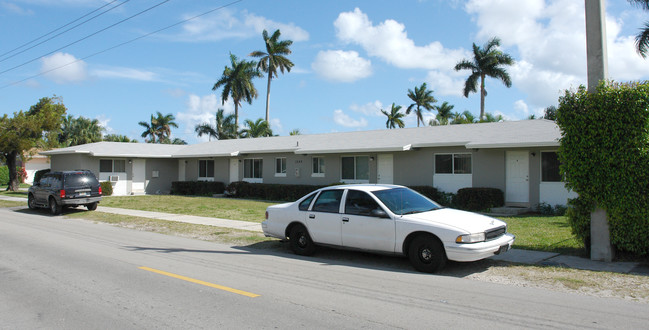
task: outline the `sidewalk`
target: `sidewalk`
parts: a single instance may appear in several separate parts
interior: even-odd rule
[[[513,249],[503,254],[489,257],[494,260],[516,263],[562,267],[595,271],[603,271],[619,273],[649,275],[649,267],[636,262],[609,262],[595,261],[585,258],[563,255],[556,253],[526,250],[517,249]],[[107,213],[134,216],[155,219],[205,225],[251,231],[262,232],[261,223],[216,218],[174,214],[158,212],[145,211],[98,206],[97,211]],[[0,200],[4,200],[24,202],[25,204],[24,208],[27,208],[27,199],[18,197],[0,196]]]

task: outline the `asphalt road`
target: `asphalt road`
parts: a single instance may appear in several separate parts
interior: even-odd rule
[[[252,248],[234,248],[224,245],[114,227],[108,225],[49,216],[44,212],[0,208],[0,329],[64,328],[68,329],[221,328],[439,328],[646,328],[649,321],[646,304],[474,281],[455,276],[422,274],[412,271],[404,259],[326,250],[314,257],[299,257],[282,250],[267,250]]]

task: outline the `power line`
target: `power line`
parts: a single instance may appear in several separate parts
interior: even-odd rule
[[[60,69],[98,55],[136,41],[171,28],[187,22],[233,5],[243,1],[244,0],[237,0],[218,7],[202,13],[198,15],[180,21],[173,24],[138,37],[121,43],[84,57],[60,66],[40,73],[26,78],[21,80],[17,81],[1,86],[0,85],[0,90],[26,81],[43,75]]]
[[[96,15],[74,26],[51,37],[21,51],[13,54],[5,58],[0,60],[0,62],[3,62],[38,46],[61,35],[70,31],[100,16],[110,11],[123,5],[130,0],[127,0]],[[20,46],[4,54],[0,55],[0,57],[4,56],[27,45],[45,37],[46,36],[55,32],[77,21],[82,18],[91,14],[107,6],[112,3],[116,2],[118,0],[113,0],[112,2],[105,5],[83,16],[78,19],[71,22],[48,33],[31,41]]]
[[[26,46],[62,29],[106,7],[119,0],[114,0],[72,21],[49,32],[36,38],[21,45],[0,55],[2,57]],[[119,5],[109,9],[85,21],[80,24],[73,27],[61,33],[67,32],[89,21],[107,12],[120,6],[126,2],[131,0],[126,0],[125,2]],[[1,60],[0,61],[1,62],[16,55],[16,54]],[[61,34],[57,35],[53,37],[44,41],[48,41],[56,37]],[[34,47],[28,48],[30,49]]]
[[[66,48],[107,30],[122,23],[151,10],[161,5],[172,0],[165,0],[155,5],[137,13],[129,17],[108,26],[102,29],[75,41],[59,48],[44,55],[40,56],[28,61],[21,64],[0,72],[0,75],[33,62],[47,56]]]

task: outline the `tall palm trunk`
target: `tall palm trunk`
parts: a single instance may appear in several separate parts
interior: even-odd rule
[[[478,119],[482,120],[484,119],[485,107],[485,98],[486,94],[485,87],[485,76],[483,73],[481,76],[481,93],[480,112],[480,118]]]
[[[269,72],[268,77],[267,89],[266,106],[266,115],[265,119],[269,124],[269,107],[270,91],[272,75],[273,74]]]
[[[239,125],[238,124],[238,106],[237,102],[234,102],[235,110],[235,138],[239,139],[238,129]]]

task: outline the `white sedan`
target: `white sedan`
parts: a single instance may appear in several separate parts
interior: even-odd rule
[[[505,222],[483,215],[443,207],[414,191],[403,186],[366,184],[334,186],[318,189],[295,202],[269,206],[266,212],[266,220],[261,223],[265,236],[289,240],[291,249],[298,255],[312,255],[317,245],[330,246],[407,256],[416,270],[424,272],[434,272],[444,267],[446,260],[461,261],[475,261],[508,251],[513,244],[514,235],[507,233]]]

